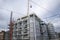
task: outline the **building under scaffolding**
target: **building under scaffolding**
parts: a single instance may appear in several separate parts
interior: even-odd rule
[[[14,23],[13,32],[13,40],[49,40],[48,30],[47,27],[48,29],[48,24],[44,23],[41,19],[34,14],[31,14],[31,15],[20,18]],[[55,34],[54,33],[54,35],[55,35]]]

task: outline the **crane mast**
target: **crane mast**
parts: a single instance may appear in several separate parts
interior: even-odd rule
[[[9,27],[10,25],[9,30],[10,34],[9,32],[10,38],[10,40],[12,40],[13,28],[14,22],[13,24],[12,18],[13,12],[11,10],[10,21]]]

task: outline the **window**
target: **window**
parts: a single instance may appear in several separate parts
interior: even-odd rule
[[[26,20],[22,22],[24,23],[22,24],[27,24],[27,20]]]
[[[23,29],[21,27],[18,29]]]
[[[19,31],[19,34],[21,34],[21,31]]]
[[[27,28],[27,26],[26,24],[24,28]]]
[[[17,23],[16,22],[15,27],[17,27]]]
[[[26,29],[25,28],[24,33],[27,33],[28,30]]]
[[[20,26],[22,25],[22,22],[19,22]]]
[[[25,34],[24,37],[28,36],[28,34]]]

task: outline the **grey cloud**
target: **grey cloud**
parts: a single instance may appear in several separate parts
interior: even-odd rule
[[[5,14],[7,13],[0,12],[0,21],[7,21],[8,18],[9,20],[9,15]]]

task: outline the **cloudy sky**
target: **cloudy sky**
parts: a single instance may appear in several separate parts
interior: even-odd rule
[[[46,22],[50,22],[53,23],[53,24],[55,28],[55,30],[59,32],[60,28],[60,0],[30,0],[30,2],[29,2],[32,7],[32,9],[31,7],[29,12],[31,12],[28,14],[34,13],[39,16],[42,20]],[[27,0],[0,0],[0,31],[3,30],[8,30],[8,26],[9,22],[10,18],[9,20],[10,16],[11,11],[13,11],[13,17],[15,21],[16,19],[21,17],[27,14]]]

